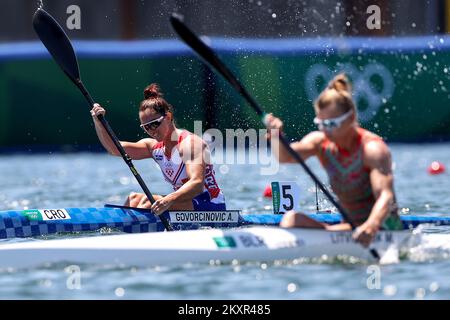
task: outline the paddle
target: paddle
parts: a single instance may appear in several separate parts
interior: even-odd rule
[[[247,101],[261,118],[263,123],[266,115],[258,104],[239,81],[218,57],[212,49],[205,44],[184,24],[182,16],[175,14],[171,14],[170,21],[173,28],[183,41],[189,46],[206,62],[224,77]],[[354,231],[355,225],[350,219],[348,213],[344,209],[334,198],[296,152],[291,148],[289,143],[283,135],[279,135],[279,139],[289,153],[303,168],[316,184],[328,198],[335,207],[339,210],[345,221],[347,221],[351,226]],[[373,257],[378,260],[381,258],[375,249],[371,248],[370,251]]]
[[[55,19],[40,7],[33,16],[33,26],[40,39],[59,66],[69,78],[78,88],[86,99],[90,107],[94,106],[94,101],[81,80],[77,58],[71,43],[67,35]],[[124,150],[112,129],[106,119],[101,114],[98,118],[129,168],[141,187],[147,197],[152,204],[156,201],[134,166],[130,157]],[[172,231],[173,229],[166,218],[161,215],[159,216],[167,231]]]

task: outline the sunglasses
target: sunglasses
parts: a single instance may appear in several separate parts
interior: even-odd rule
[[[346,120],[352,115],[353,111],[354,110],[349,110],[349,111],[340,116],[335,118],[325,119],[314,118],[313,122],[317,125],[319,130],[324,131],[322,130],[328,131],[332,131],[335,129],[339,128],[345,120]]]
[[[158,118],[148,122],[140,125],[141,128],[146,132],[150,131],[151,130],[156,130],[161,124],[165,117],[165,115],[162,115],[162,116]]]

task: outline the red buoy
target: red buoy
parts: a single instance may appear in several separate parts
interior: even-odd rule
[[[445,166],[441,163],[437,161],[433,161],[428,168],[428,173],[432,175],[434,175],[441,174],[445,172]]]
[[[272,192],[271,185],[267,185],[265,188],[263,195],[264,197],[268,198],[272,198]]]

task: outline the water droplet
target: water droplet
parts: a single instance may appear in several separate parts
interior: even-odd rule
[[[394,285],[388,285],[383,288],[383,294],[387,296],[394,296],[397,292],[397,287]]]
[[[228,173],[229,171],[229,167],[226,165],[221,165],[219,168],[219,169],[221,173],[222,174],[224,175]]]
[[[424,299],[426,292],[424,288],[418,288],[417,290],[416,288],[415,294],[415,298],[418,299]]]
[[[432,282],[429,287],[429,290],[432,292],[436,292],[439,288],[439,284],[436,282]]]
[[[287,291],[291,293],[295,292],[297,289],[297,288],[296,284],[292,283],[289,283],[287,287]]]
[[[123,288],[119,287],[114,290],[116,291],[114,291],[116,296],[119,297],[123,297],[125,293],[125,290]]]
[[[119,180],[121,185],[129,185],[130,183],[130,178],[128,177],[120,177],[120,179]]]

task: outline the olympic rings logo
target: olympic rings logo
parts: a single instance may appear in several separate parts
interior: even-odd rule
[[[393,95],[395,88],[394,80],[391,73],[384,65],[377,63],[370,63],[361,71],[351,63],[345,63],[341,64],[337,64],[332,72],[329,67],[323,64],[316,64],[310,67],[305,76],[305,90],[308,97],[311,101],[315,100],[335,74],[344,72],[352,79],[353,91],[353,97],[357,105],[360,105],[360,102],[364,102],[367,107],[362,110],[358,107],[358,114],[361,122],[368,122],[376,115],[381,105],[387,102]],[[322,89],[317,86],[318,81],[323,81],[324,85]],[[381,79],[381,90],[378,84]]]

